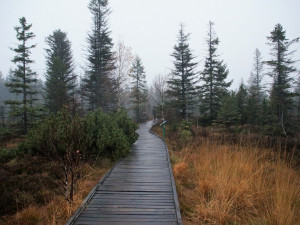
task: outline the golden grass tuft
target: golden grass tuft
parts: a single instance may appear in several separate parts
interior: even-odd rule
[[[215,144],[207,142],[190,150],[187,149],[180,152],[171,152],[171,158],[179,158],[173,168],[177,186],[184,224],[230,224],[291,225],[300,224],[300,180],[299,171],[293,169],[290,162],[284,159],[281,154],[272,152],[271,150],[248,147],[244,147],[237,145],[227,145]]]
[[[23,138],[14,138],[12,139],[7,141],[3,141],[5,142],[3,143],[5,148],[10,149],[15,148],[25,139]]]
[[[177,178],[182,180],[186,178],[188,173],[188,165],[186,163],[182,162],[177,164],[176,164],[173,169],[174,175]]]
[[[22,211],[22,212],[17,214],[16,216],[17,224],[22,225],[32,225],[39,224],[42,220],[44,216],[44,212],[39,208],[36,206],[30,206]]]

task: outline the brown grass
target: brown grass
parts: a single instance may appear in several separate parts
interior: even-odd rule
[[[174,165],[173,169],[176,182],[183,219],[184,224],[220,224],[283,225],[293,225],[300,224],[300,180],[299,171],[293,169],[291,161],[283,159],[282,154],[272,152],[271,150],[249,147],[244,147],[237,145],[215,144],[208,141],[193,147],[184,149],[176,152],[171,151],[171,160]]]
[[[11,139],[3,143],[5,148],[9,149],[16,148],[19,144],[21,142],[25,139],[23,138],[15,138]]]
[[[58,196],[51,192],[51,190],[44,190],[50,192],[52,196],[48,200],[48,204],[41,206],[34,205],[30,205],[26,208],[14,215],[3,218],[3,221],[0,220],[0,224],[11,225],[45,225],[43,224],[52,225],[61,225],[66,223],[69,218],[75,211],[92,189],[98,183],[100,179],[106,172],[112,164],[108,162],[104,162],[101,168],[92,168],[87,164],[82,168],[89,171],[88,175],[85,178],[78,181],[77,191],[75,193],[74,200],[71,206],[62,196]]]

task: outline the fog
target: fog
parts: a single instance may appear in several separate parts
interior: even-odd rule
[[[109,2],[112,12],[110,16],[110,28],[114,44],[121,40],[131,47],[133,52],[141,57],[150,83],[157,74],[168,74],[172,66],[172,59],[170,55],[176,42],[180,24],[184,23],[186,32],[190,33],[190,45],[199,63],[198,71],[202,70],[206,53],[205,41],[209,19],[215,23],[215,30],[220,40],[218,51],[220,57],[227,65],[230,72],[227,79],[234,79],[233,89],[237,88],[242,79],[246,82],[252,69],[253,55],[255,48],[260,49],[265,60],[269,58],[269,48],[266,44],[268,35],[277,23],[281,23],[286,32],[287,38],[292,39],[300,36],[300,27],[298,23],[300,19],[299,9],[300,1],[296,0],[253,0],[249,1],[241,0],[213,0],[209,1],[199,0],[126,0],[110,0]],[[16,0],[1,1],[0,6],[0,53],[0,70],[6,76],[10,67],[15,67],[11,62],[14,54],[8,47],[15,47],[17,42],[14,27],[19,24],[18,19],[24,15],[28,22],[33,24],[32,31],[37,35],[33,42],[38,44],[32,52],[32,58],[36,61],[32,68],[38,73],[40,78],[44,80],[45,64],[45,38],[57,28],[67,32],[72,45],[77,73],[83,75],[82,67],[86,66],[86,51],[87,47],[86,40],[91,24],[91,15],[87,7],[90,0],[56,0],[48,1],[28,0],[24,1]],[[293,46],[297,51],[294,59],[300,59],[299,43]]]

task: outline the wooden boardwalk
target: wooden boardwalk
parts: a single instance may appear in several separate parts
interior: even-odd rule
[[[150,133],[151,123],[147,123],[140,126],[138,131],[139,135],[138,139],[133,145],[129,156],[121,160],[105,177],[90,194],[82,205],[70,219],[67,224],[86,225],[102,224],[127,225],[169,225],[182,224],[174,180],[167,149],[162,139]]]

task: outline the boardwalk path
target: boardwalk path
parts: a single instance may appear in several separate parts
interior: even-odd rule
[[[95,189],[90,195],[85,207],[80,209],[69,221],[67,224],[73,224],[80,225],[87,224],[92,225],[96,224],[133,225],[137,224],[142,225],[165,225],[182,224],[179,209],[178,201],[172,172],[166,147],[162,140],[149,132],[152,123],[147,123],[140,126],[138,131],[139,135],[138,139],[133,145],[129,156],[119,162],[108,175]]]

